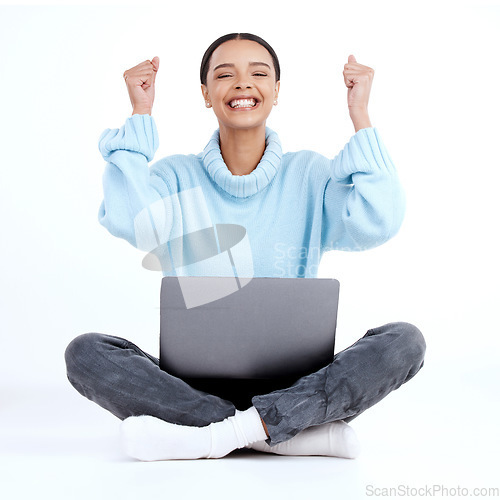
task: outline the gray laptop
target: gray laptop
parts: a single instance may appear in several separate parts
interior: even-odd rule
[[[298,278],[275,278],[267,277],[239,280],[235,277],[189,276],[185,277],[166,277],[162,279],[160,303],[160,368],[173,375],[186,379],[218,378],[235,379],[268,379],[288,377],[299,377],[317,370],[333,361],[339,292],[339,282],[334,279]]]

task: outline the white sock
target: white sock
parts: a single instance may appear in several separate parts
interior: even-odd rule
[[[264,441],[255,442],[245,447],[260,451],[282,455],[310,455],[331,456],[345,458],[356,458],[360,452],[360,444],[354,431],[348,424],[341,420],[329,423],[311,427],[304,430],[288,440],[271,447]]]
[[[204,427],[185,426],[170,423],[149,415],[128,417],[120,423],[120,431],[123,448],[127,455],[145,461],[177,459],[220,458],[237,448],[242,448],[250,444],[267,438],[259,414],[254,406],[244,411],[236,410],[235,415],[220,422],[216,422]]]

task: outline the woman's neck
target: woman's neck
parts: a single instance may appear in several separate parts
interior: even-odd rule
[[[265,141],[265,123],[261,126],[249,129],[236,129],[219,126],[219,133],[221,154],[225,163],[229,170],[234,175],[248,175],[257,167],[265,151],[266,146]]]

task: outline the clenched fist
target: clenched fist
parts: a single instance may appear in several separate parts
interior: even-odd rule
[[[159,68],[159,59],[156,55],[151,61],[147,60],[130,69],[126,70],[123,74],[133,109],[133,114],[151,114],[154,100],[155,90],[155,81],[157,72]]]
[[[368,104],[374,72],[373,68],[359,64],[353,55],[349,55],[347,64],[345,64],[343,73],[345,83],[348,89],[347,99],[350,118],[353,122],[356,132],[363,128],[372,127],[368,114]]]
[[[348,88],[348,106],[350,111],[355,109],[362,110],[367,110],[371,87],[374,74],[374,70],[371,68],[358,63],[353,55],[349,55],[348,59],[348,63],[344,65],[344,69],[343,73],[345,83]]]

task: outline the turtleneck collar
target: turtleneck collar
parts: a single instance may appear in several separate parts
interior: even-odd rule
[[[282,150],[280,141],[276,132],[267,127],[265,128],[266,134],[265,138],[266,144],[266,148],[262,157],[258,165],[250,174],[244,175],[233,175],[225,163],[222,157],[220,147],[220,129],[215,130],[210,140],[204,149],[202,155],[203,164],[212,179],[224,190],[231,195],[236,197],[243,198],[251,196],[264,189],[272,180],[280,167],[282,154]]]

